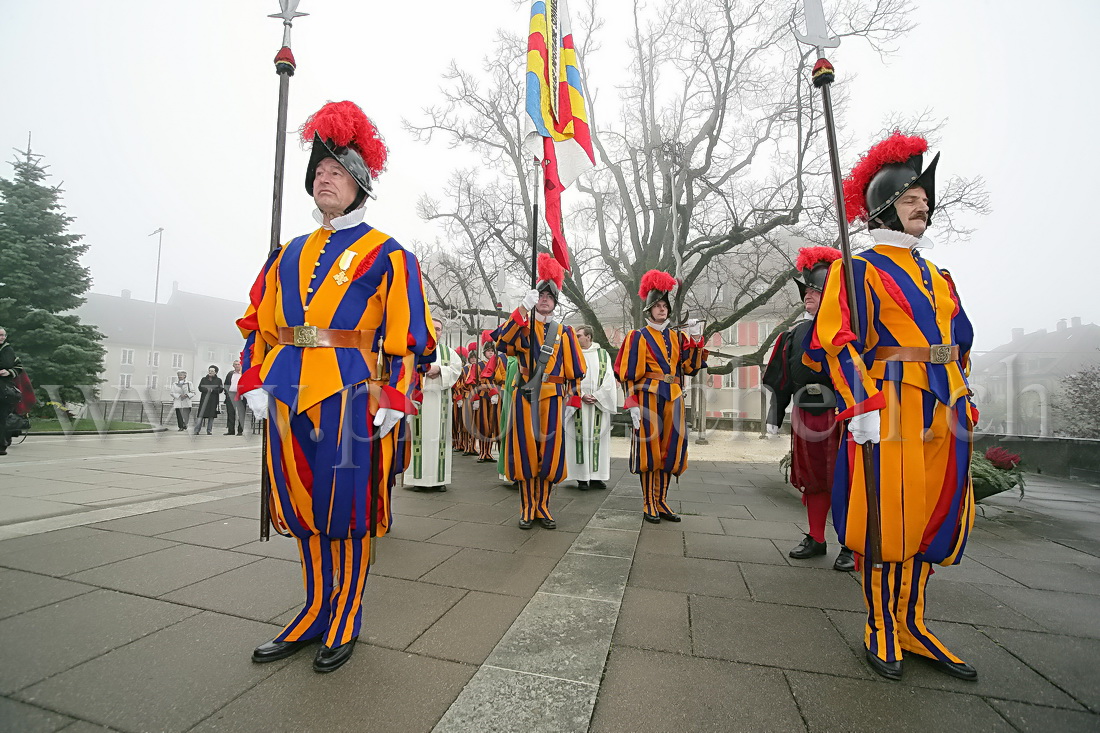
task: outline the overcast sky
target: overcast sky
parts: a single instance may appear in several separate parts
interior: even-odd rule
[[[32,147],[50,166],[51,184],[62,185],[73,232],[85,234],[94,292],[117,294],[126,287],[141,299],[153,299],[157,227],[165,228],[159,300],[165,301],[175,279],[183,290],[242,300],[268,248],[277,82],[271,61],[282,40],[277,0],[196,0],[170,3],[145,0],[0,0],[0,58],[6,71],[0,122],[1,176],[11,177],[9,162],[33,134]],[[928,257],[953,272],[976,329],[979,349],[1007,342],[1012,327],[1053,329],[1058,319],[1081,315],[1085,322],[1100,322],[1092,257],[1097,244],[1093,180],[1100,164],[1094,129],[1098,116],[1092,32],[1100,26],[1100,4],[1092,0],[1049,0],[1039,5],[1018,0],[916,0],[916,30],[899,42],[900,52],[886,62],[852,42],[829,54],[852,102],[848,131],[864,142],[889,113],[931,112],[948,120],[941,142],[940,175],[985,176],[994,213],[976,222],[977,234],[967,244],[935,247]],[[391,148],[390,168],[379,181],[379,200],[368,205],[368,221],[404,242],[435,238],[434,229],[416,218],[417,197],[437,191],[453,166],[470,160],[446,149],[413,142],[399,125],[439,99],[440,74],[452,58],[472,69],[489,49],[498,26],[525,33],[527,12],[507,0],[383,3],[342,0],[302,0],[292,39],[299,72],[291,79],[289,125],[292,129],[328,100],[352,99],[374,119]],[[283,239],[312,229],[312,203],[303,191],[306,153],[291,143],[288,149]],[[610,86],[624,74],[614,51],[629,25],[616,19],[626,0],[602,0],[609,23],[602,54],[587,63],[591,86]],[[846,167],[863,152],[843,151]]]

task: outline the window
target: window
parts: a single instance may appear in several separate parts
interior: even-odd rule
[[[132,374],[121,374],[120,376],[119,387],[122,389],[131,389]],[[132,356],[132,350],[130,350]]]
[[[212,362],[217,359],[216,358],[216,352],[213,350],[208,350],[207,353],[207,360]]]
[[[732,369],[729,373],[722,375],[722,388],[735,389],[738,387],[738,375],[739,369]]]
[[[184,359],[183,354],[175,353],[172,356],[172,368],[177,369],[182,369],[184,365]]]
[[[159,367],[159,358],[160,352],[150,352],[147,356],[147,366]]]
[[[134,349],[121,349],[121,365],[134,365]]]
[[[151,389],[157,389],[158,385],[158,375],[152,375],[146,378],[147,387]]]

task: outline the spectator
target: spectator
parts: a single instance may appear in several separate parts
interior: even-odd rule
[[[7,335],[5,329],[0,326],[0,455],[6,455],[6,449],[10,442],[7,426],[8,415],[12,408],[21,398],[21,393],[15,383],[16,377],[24,371],[20,361],[13,348],[6,340]]]
[[[192,382],[187,379],[187,372],[182,370],[177,373],[177,381],[171,385],[169,389],[173,400],[179,431],[186,431],[189,421],[192,402],[196,392]]]
[[[205,421],[207,434],[211,435],[214,420],[218,413],[218,405],[223,386],[221,379],[217,376],[219,367],[212,365],[208,368],[208,374],[199,381],[200,403],[198,416],[193,433],[197,434]]]
[[[241,363],[239,359],[233,362],[233,368],[224,379],[225,403],[227,414],[227,431],[224,435],[233,435],[236,424],[236,435],[242,435],[247,404],[238,398],[237,382],[241,374]]]

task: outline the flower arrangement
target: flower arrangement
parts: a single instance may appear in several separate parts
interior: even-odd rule
[[[1024,493],[1024,477],[1020,467],[1021,457],[999,446],[991,446],[984,454],[976,453],[972,456],[971,469],[975,501],[979,501],[989,496],[1018,487],[1022,497]]]

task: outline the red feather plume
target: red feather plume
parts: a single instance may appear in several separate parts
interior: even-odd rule
[[[538,258],[537,267],[538,277],[539,281],[553,281],[560,291],[564,278],[564,271],[560,263],[548,253],[541,253]]]
[[[388,154],[387,148],[376,127],[359,106],[349,101],[328,103],[308,118],[301,128],[300,132],[303,143],[311,144],[315,132],[323,139],[342,147],[352,146],[360,152],[372,176],[376,177],[384,170]]]
[[[866,219],[867,215],[865,192],[872,178],[887,164],[904,162],[914,155],[922,154],[928,150],[928,143],[924,138],[917,136],[906,136],[896,130],[892,135],[875,145],[859,160],[843,183],[843,188],[847,220],[850,224],[857,219]]]
[[[472,353],[477,354],[477,344],[474,340],[468,344],[467,349],[467,356]]]
[[[808,247],[800,248],[795,264],[796,270],[803,271],[813,268],[817,264],[823,262],[828,264],[842,257],[841,252],[835,248],[822,246]]]
[[[650,292],[655,289],[667,293],[671,292],[677,285],[677,280],[671,275],[665,272],[657,270],[650,270],[644,274],[640,282],[639,297],[644,301]]]
[[[454,349],[455,353],[459,355],[464,361],[467,355],[467,351],[465,347],[459,346]]]
[[[483,330],[481,336],[481,343],[484,344],[493,342],[492,331],[488,330]]]

